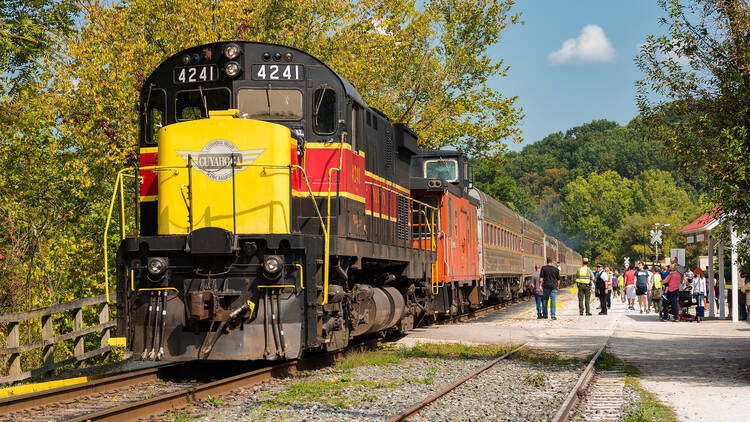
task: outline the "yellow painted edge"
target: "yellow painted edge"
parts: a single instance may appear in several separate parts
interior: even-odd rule
[[[483,245],[488,248],[500,250],[502,250],[514,253],[515,254],[524,255],[519,251],[518,251],[508,248],[492,245],[484,243]]]
[[[158,151],[158,147],[144,147],[140,148],[140,154],[147,153],[157,153]]]
[[[365,203],[365,198],[362,196],[347,192],[339,192],[338,195],[335,191],[330,193],[331,197],[339,196],[354,200],[358,202]],[[306,191],[293,190],[293,196],[305,198],[310,196],[310,193]],[[320,197],[328,197],[329,195],[328,191],[317,192],[313,191],[313,196]]]
[[[67,379],[57,380],[38,383],[19,385],[0,389],[0,398],[3,398],[20,395],[62,387],[78,384],[85,383],[91,380],[89,377],[77,377]]]
[[[410,191],[408,189],[388,180],[374,174],[368,171],[365,171],[366,176],[385,184],[388,186],[396,188],[402,191],[402,193],[410,194]]]
[[[144,288],[138,289],[138,292],[145,291],[160,291],[171,290],[178,291],[178,289],[173,287],[166,287],[162,288]]]
[[[342,149],[342,144],[339,142],[323,143],[325,142],[309,142],[305,144],[305,149]],[[351,145],[347,143],[343,143],[343,148],[343,149],[351,151]]]
[[[150,202],[157,201],[158,199],[158,195],[143,195],[145,196],[140,196],[140,202]]]
[[[502,230],[508,231],[510,233],[518,236],[523,237],[521,234],[507,228],[491,222],[486,220],[484,220],[484,223],[498,228]]]
[[[112,337],[108,339],[108,344],[109,346],[120,347],[126,347],[126,338],[124,337]]]

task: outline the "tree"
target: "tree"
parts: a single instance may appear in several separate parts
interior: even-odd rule
[[[750,210],[750,147],[750,5],[747,0],[658,0],[668,15],[659,21],[667,28],[667,34],[649,36],[635,60],[646,76],[638,84],[638,104],[654,134],[664,141],[672,157],[676,158],[685,172],[698,173],[710,189],[713,202],[732,214],[741,223],[746,223]]]
[[[606,251],[612,251],[616,245],[615,233],[627,216],[633,213],[634,207],[632,181],[621,177],[615,171],[608,171],[603,173],[593,173],[585,178],[581,176],[567,185],[563,191],[563,201],[560,208],[561,224],[563,231],[569,236],[578,238],[583,242],[578,251],[594,259]]]
[[[367,103],[417,130],[423,147],[453,146],[479,156],[502,152],[506,141],[521,137],[517,124],[522,115],[513,97],[507,97],[487,87],[488,78],[505,75],[508,66],[487,56],[486,47],[497,42],[506,26],[519,20],[511,11],[511,1],[428,0],[424,2],[389,0],[231,0],[218,2],[211,0],[124,1],[90,0],[79,2],[82,14],[75,32],[65,25],[73,15],[72,0],[34,0],[2,3],[3,51],[7,82],[30,67],[39,71],[28,73],[27,82],[3,93],[0,103],[0,223],[13,230],[0,231],[0,288],[9,295],[0,297],[4,312],[103,292],[104,275],[101,254],[101,236],[115,174],[120,169],[136,162],[137,115],[134,110],[142,82],[161,61],[189,46],[231,39],[277,42],[299,48],[322,59],[359,89]],[[110,245],[116,246],[118,234],[112,229]],[[20,43],[18,36],[29,37],[28,44]],[[5,16],[20,16],[15,21]]]
[[[11,72],[13,81],[26,80],[25,75],[34,61],[48,51],[53,42],[54,37],[71,33],[73,26],[73,19],[78,11],[74,0],[4,0],[0,5],[0,72]],[[7,83],[9,79],[4,78]]]

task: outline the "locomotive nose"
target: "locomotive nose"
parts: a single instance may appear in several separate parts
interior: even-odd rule
[[[244,234],[290,234],[290,195],[291,149],[296,143],[291,137],[289,129],[281,125],[250,119],[236,118],[237,110],[218,111],[210,111],[210,118],[172,124],[160,129],[158,163],[161,168],[158,174],[158,231],[159,235],[186,234],[198,229],[212,227]]]

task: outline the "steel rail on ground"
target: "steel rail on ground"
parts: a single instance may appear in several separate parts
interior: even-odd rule
[[[74,385],[66,386],[0,399],[0,409],[8,413],[55,403],[74,398],[103,392],[159,379],[160,372],[181,365],[181,363],[173,363],[142,370],[138,370]]]
[[[324,366],[333,363],[349,353],[356,351],[369,350],[383,343],[383,339],[374,339],[350,346],[344,350],[314,355],[305,358],[288,361],[282,363],[209,382],[151,398],[98,411],[73,418],[71,421],[128,421],[152,416],[167,411],[178,409],[200,401],[210,396],[216,396],[239,388],[252,386],[274,378],[284,378],[308,370]]]
[[[594,367],[599,357],[606,347],[611,338],[611,334],[600,347],[588,364],[574,386],[568,394],[566,399],[551,420],[553,422],[563,422],[567,421],[571,410],[575,407],[582,397],[594,374]]]
[[[455,381],[434,394],[404,410],[404,411],[388,419],[388,422],[395,422],[402,421],[418,412],[431,403],[449,393],[468,380],[476,377],[502,360],[512,355],[525,347],[529,343],[525,343],[515,349],[493,360],[471,373]]]

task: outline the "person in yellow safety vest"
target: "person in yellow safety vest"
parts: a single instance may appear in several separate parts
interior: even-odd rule
[[[583,266],[578,269],[577,273],[576,282],[578,290],[579,315],[584,315],[584,307],[587,316],[593,315],[590,312],[590,300],[592,283],[594,280],[593,272],[588,268],[589,258],[583,258]]]
[[[622,304],[623,303],[625,303],[626,299],[626,297],[624,285],[624,270],[618,277],[618,283],[620,294]]]
[[[663,295],[661,274],[653,267],[651,268],[652,274],[651,301],[655,312],[660,316],[662,309],[662,295]]]

